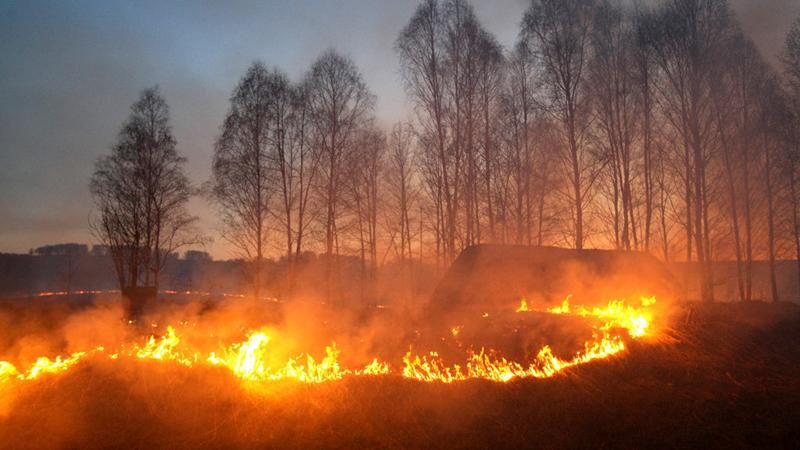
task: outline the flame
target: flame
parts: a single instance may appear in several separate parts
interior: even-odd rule
[[[207,360],[210,364],[227,367],[239,378],[250,381],[258,381],[292,379],[303,382],[311,382],[316,383],[341,379],[352,372],[342,369],[338,362],[339,351],[334,344],[326,347],[326,355],[318,363],[312,355],[305,354],[305,357],[290,358],[284,366],[276,369],[270,367],[269,362],[270,350],[268,345],[271,339],[262,331],[251,333],[246,341],[240,344],[235,344],[227,351],[225,356],[221,358],[212,353]],[[368,367],[371,372],[377,371],[381,363],[375,360]]]
[[[16,378],[20,380],[32,380],[37,378],[44,374],[64,372],[76,364],[82,359],[92,353],[100,352],[104,351],[103,347],[98,347],[90,352],[75,352],[66,357],[58,356],[51,360],[48,356],[42,356],[37,358],[30,368],[23,372],[21,372],[12,364],[6,361],[0,361],[0,382],[4,383]]]
[[[375,357],[372,362],[367,365],[362,369],[356,371],[356,375],[389,375],[390,371],[389,365],[385,362],[381,362]]]
[[[578,352],[569,359],[562,359],[556,356],[547,344],[540,349],[534,361],[527,366],[492,356],[493,352],[488,352],[482,348],[480,352],[470,354],[465,364],[448,366],[436,352],[431,352],[427,355],[415,356],[408,352],[403,359],[404,365],[403,376],[420,381],[431,382],[435,381],[447,383],[476,378],[500,382],[506,382],[516,378],[544,378],[551,377],[570,367],[613,356],[625,350],[625,344],[621,336],[612,333],[614,329],[625,329],[631,338],[640,338],[647,334],[652,318],[647,308],[655,304],[655,297],[640,297],[641,308],[626,304],[623,300],[611,300],[606,306],[589,308],[582,306],[570,307],[571,296],[567,296],[560,305],[549,308],[544,312],[555,314],[569,314],[596,319],[595,332],[592,338],[584,344],[584,349]],[[526,312],[533,311],[523,297],[516,312]]]
[[[605,335],[600,339],[587,342],[583,351],[579,352],[567,361],[554,355],[550,347],[546,345],[540,349],[534,361],[526,367],[519,363],[507,360],[506,358],[493,356],[483,348],[477,353],[470,353],[465,365],[447,366],[435,351],[427,355],[413,356],[409,351],[403,359],[404,365],[403,376],[417,381],[450,383],[470,379],[481,379],[499,382],[507,382],[516,378],[546,378],[551,377],[567,368],[598,359],[607,358],[624,350],[625,346],[622,340]]]
[[[207,353],[189,350],[174,327],[168,326],[165,334],[159,337],[151,336],[141,345],[134,345],[108,352],[102,347],[53,359],[43,356],[37,359],[27,370],[21,371],[10,362],[0,361],[0,384],[10,383],[14,380],[33,380],[43,375],[64,372],[90,355],[101,354],[114,361],[123,358],[172,362],[189,367],[204,365],[225,368],[242,381],[255,382],[290,380],[307,383],[318,383],[337,380],[351,376],[378,376],[396,373],[388,363],[375,358],[361,368],[353,369],[344,367],[338,362],[341,352],[334,343],[326,347],[324,356],[317,358],[309,354],[301,354],[280,364],[272,351],[272,339],[266,330],[253,331],[247,334],[245,340]],[[573,315],[593,320],[594,333],[582,349],[566,359],[558,357],[547,344],[539,350],[534,360],[527,364],[507,360],[494,350],[481,348],[478,352],[469,351],[463,364],[447,365],[436,350],[422,355],[413,355],[410,350],[402,359],[403,366],[399,374],[406,378],[419,381],[448,383],[470,379],[481,379],[500,382],[521,378],[549,378],[570,367],[614,356],[626,349],[623,330],[635,340],[651,333],[652,314],[649,308],[656,303],[655,297],[641,297],[637,307],[622,300],[613,300],[602,306],[588,307],[571,305],[569,295],[561,304],[538,312]],[[534,311],[523,298],[515,312]],[[463,326],[453,326],[450,331],[457,338]]]
[[[181,342],[172,326],[167,326],[167,334],[157,340],[153,335],[149,338],[144,346],[136,349],[135,356],[140,359],[149,359],[174,361],[187,366],[191,366],[194,361],[175,351],[175,350]]]
[[[571,296],[572,295],[568,295],[563,301],[561,305],[546,309],[548,310],[546,311],[555,314],[568,314],[570,310],[569,303]]]
[[[250,334],[245,342],[232,345],[226,352],[225,356],[219,357],[212,353],[207,360],[211,364],[228,368],[239,378],[250,381],[274,381],[288,379],[304,382],[315,383],[337,380],[350,375],[382,375],[390,373],[388,364],[375,358],[371,362],[361,369],[353,370],[342,368],[338,361],[340,351],[335,344],[326,347],[326,355],[318,361],[313,356],[308,354],[294,358],[290,358],[286,364],[277,368],[271,368],[269,364],[270,356],[269,342],[270,338],[265,332],[259,331]]]
[[[14,365],[8,362],[4,361],[0,361],[0,383],[4,383],[10,380],[19,376],[19,373]]]
[[[569,302],[571,297],[567,296],[560,306],[549,308],[546,311],[553,314],[572,314],[583,317],[593,317],[605,321],[603,328],[607,329],[615,327],[619,327],[628,330],[630,336],[637,338],[646,335],[652,319],[652,315],[646,308],[655,304],[656,300],[655,297],[640,297],[641,308],[636,308],[631,305],[625,304],[624,300],[613,300],[603,307],[593,307],[590,309],[583,306],[571,307]]]

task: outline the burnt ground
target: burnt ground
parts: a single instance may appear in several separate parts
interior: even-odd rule
[[[800,448],[800,314],[794,305],[693,305],[691,317],[681,314],[672,329],[663,332],[658,342],[632,343],[629,351],[621,357],[577,367],[549,380],[518,380],[505,384],[471,381],[446,385],[408,381],[395,376],[366,379],[351,379],[319,385],[280,383],[248,388],[225,371],[212,368],[187,369],[169,364],[142,362],[120,371],[119,364],[106,360],[91,360],[62,375],[44,377],[21,387],[0,411],[0,448],[232,448],[366,448],[660,448],[669,447],[754,448]]]

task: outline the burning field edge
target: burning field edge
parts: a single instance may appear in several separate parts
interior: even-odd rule
[[[516,378],[545,378],[550,377],[570,367],[613,356],[626,350],[624,338],[638,339],[647,336],[653,318],[651,308],[656,302],[655,297],[642,297],[634,306],[622,300],[614,300],[601,307],[573,306],[568,296],[562,304],[548,308],[542,312],[557,315],[571,315],[590,319],[593,324],[592,336],[583,345],[583,349],[566,359],[556,356],[549,345],[542,346],[534,360],[527,365],[498,356],[498,351],[494,349],[468,350],[466,363],[447,365],[435,350],[418,356],[409,350],[404,356],[402,369],[393,369],[390,364],[375,357],[361,367],[354,369],[341,367],[338,358],[341,352],[334,343],[325,348],[325,356],[317,359],[309,353],[295,357],[276,367],[271,357],[271,338],[267,331],[259,330],[248,332],[246,341],[231,344],[221,350],[202,352],[182,344],[179,332],[170,324],[163,336],[151,336],[142,344],[137,343],[117,349],[107,349],[101,346],[53,358],[40,355],[28,369],[20,370],[10,362],[0,360],[0,384],[10,384],[32,380],[42,376],[66,371],[86,358],[106,357],[112,360],[131,358],[146,360],[169,361],[189,367],[203,364],[227,368],[237,377],[246,381],[269,381],[290,380],[315,383],[333,381],[352,376],[376,376],[400,373],[405,378],[419,381],[448,383],[470,379],[483,379],[500,382],[507,382]],[[514,312],[521,314],[533,312],[523,298]],[[458,325],[449,330],[456,339],[462,327]]]

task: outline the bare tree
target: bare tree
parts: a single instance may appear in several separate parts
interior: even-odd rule
[[[498,152],[498,130],[499,122],[497,118],[499,99],[502,92],[505,59],[501,47],[494,37],[487,33],[483,32],[479,42],[478,55],[478,95],[480,110],[480,122],[482,129],[480,146],[482,155],[482,189],[476,186],[476,192],[482,192],[486,210],[485,214],[488,221],[489,233],[489,241],[495,241],[495,222],[492,195],[495,170],[496,156]],[[476,220],[479,226],[477,240],[481,242],[480,227],[480,214],[476,205]],[[476,193],[476,199],[482,196]]]
[[[273,125],[276,101],[282,101],[281,86],[285,85],[285,77],[277,71],[271,71],[260,63],[253,63],[234,89],[230,107],[223,124],[221,133],[215,144],[210,193],[219,208],[224,229],[223,237],[251,261],[253,290],[257,299],[261,294],[263,264],[267,248],[268,234],[267,221],[271,212],[270,203],[275,190],[273,159],[270,154],[271,144],[281,137],[281,131]]]
[[[413,208],[417,193],[414,169],[414,159],[415,135],[409,124],[399,123],[394,125],[389,137],[387,165],[387,188],[393,204],[391,211],[395,211],[391,219],[393,234],[399,234],[399,256],[402,264],[412,257],[412,222],[410,212]]]
[[[776,178],[777,169],[776,164],[781,160],[777,156],[782,149],[780,135],[781,118],[780,113],[783,94],[776,76],[772,73],[767,73],[763,80],[762,87],[760,116],[763,159],[762,163],[767,205],[767,246],[769,269],[769,277],[771,300],[776,303],[779,299],[779,295],[777,287],[776,268],[776,244],[777,240],[776,229],[777,199],[779,195],[780,187]]]
[[[687,260],[691,260],[691,242],[694,237],[699,267],[701,298],[705,301],[713,301],[713,289],[708,262],[710,256],[707,233],[709,217],[705,214],[709,207],[704,202],[706,198],[706,168],[709,157],[709,134],[714,131],[710,84],[715,82],[713,76],[730,30],[729,12],[725,0],[670,0],[663,6],[655,23],[654,44],[651,48],[665,79],[664,94],[666,116],[683,142],[687,244]]]
[[[588,173],[594,170],[584,140],[589,121],[587,104],[586,79],[585,69],[589,59],[590,47],[589,40],[593,8],[593,0],[534,0],[523,18],[522,35],[530,44],[544,73],[547,96],[546,109],[559,126],[565,149],[561,163],[569,177],[573,212],[572,229],[572,242],[575,248],[582,249],[585,241],[584,218],[586,198],[593,176]]]
[[[753,239],[754,193],[753,183],[756,171],[752,161],[759,156],[754,137],[758,122],[755,118],[758,104],[757,99],[761,94],[763,81],[767,67],[752,42],[744,36],[737,32],[727,45],[726,58],[713,68],[715,72],[711,86],[712,108],[714,112],[720,151],[724,165],[724,175],[726,179],[734,241],[734,248],[737,261],[737,277],[741,300],[748,301],[752,299],[752,269],[754,253]],[[740,224],[742,220],[744,224],[743,233]]]
[[[186,207],[193,190],[183,170],[186,160],[177,150],[169,122],[168,105],[155,86],[143,91],[139,99],[131,108],[131,112],[121,131],[110,155],[101,157],[96,163],[90,186],[99,215],[92,225],[95,236],[104,244],[109,246],[120,288],[136,300],[134,292],[139,287],[158,289],[159,275],[167,260],[167,255],[183,246],[201,241],[194,226],[197,219],[188,214]]]
[[[632,57],[634,68],[633,82],[638,92],[639,108],[641,115],[640,135],[642,159],[643,198],[644,205],[643,232],[644,250],[649,252],[652,233],[656,201],[655,158],[654,152],[655,130],[655,87],[658,81],[657,68],[651,50],[650,36],[647,32],[644,23],[649,20],[650,12],[639,7],[634,11],[632,20],[634,29],[635,43]]]
[[[450,139],[447,132],[446,115],[446,81],[447,71],[441,46],[446,34],[446,29],[442,7],[437,0],[425,0],[418,7],[409,22],[401,32],[394,45],[400,57],[402,73],[407,93],[414,100],[423,138],[423,147],[428,157],[422,158],[420,162],[428,164],[426,178],[431,187],[430,192],[434,202],[437,215],[435,229],[438,262],[442,253],[449,259],[453,254],[450,235],[454,229],[453,196],[455,182],[451,159]]]
[[[737,188],[738,180],[738,156],[731,138],[737,131],[731,124],[736,124],[736,109],[733,100],[737,91],[733,77],[734,70],[726,70],[731,67],[719,66],[717,76],[718,82],[712,85],[713,110],[716,117],[715,126],[718,131],[719,146],[722,157],[724,177],[727,185],[728,201],[728,206],[734,241],[734,251],[736,259],[736,274],[740,300],[745,301],[749,296],[745,287],[744,266],[742,251],[740,217],[739,207],[740,201],[740,194]],[[741,55],[737,54],[730,60],[724,62],[735,65]],[[750,195],[749,190],[745,189],[744,195],[749,199]],[[749,217],[749,212],[745,215]]]
[[[631,249],[639,246],[634,211],[634,148],[639,132],[640,104],[637,91],[634,87],[635,68],[633,51],[635,40],[632,24],[621,8],[604,0],[595,9],[592,38],[593,56],[589,66],[589,78],[593,96],[595,124],[599,136],[598,143],[611,176],[614,238],[617,248]]]
[[[341,214],[339,201],[344,191],[345,183],[343,179],[345,162],[349,160],[348,152],[352,151],[360,132],[369,126],[373,119],[374,97],[367,87],[352,60],[332,50],[327,50],[315,61],[306,77],[308,112],[314,138],[313,143],[321,154],[319,178],[321,199],[324,204],[325,251],[328,257],[327,280],[329,297],[332,280],[332,257],[339,254],[339,247],[337,221]]]
[[[422,2],[396,41],[396,49],[400,57],[401,67],[407,93],[415,102],[419,134],[425,136],[423,148],[431,153],[432,158],[421,158],[419,162],[437,165],[426,169],[433,176],[426,179],[437,184],[432,189],[437,215],[437,246],[445,260],[452,260],[463,245],[471,245],[480,241],[482,219],[481,214],[482,176],[487,136],[485,127],[481,129],[492,95],[491,83],[495,83],[499,49],[492,36],[485,31],[477,19],[471,6],[464,0],[427,0]]]
[[[795,101],[800,100],[800,17],[798,17],[792,25],[785,39],[785,47],[781,58],[783,63],[784,73]]]
[[[480,233],[478,180],[479,168],[478,139],[480,114],[478,94],[480,59],[483,54],[483,45],[490,36],[481,26],[470,4],[463,0],[446,0],[443,5],[445,26],[447,31],[443,43],[443,52],[446,58],[445,62],[449,70],[445,79],[448,95],[449,119],[448,123],[450,132],[453,137],[452,156],[454,187],[450,222],[451,226],[449,239],[453,251],[457,251],[464,246],[476,244]],[[457,225],[462,218],[464,224],[463,239]],[[454,243],[457,238],[461,241],[461,245]],[[463,217],[460,209],[463,201]]]
[[[788,143],[784,168],[786,172],[789,184],[791,209],[792,213],[792,232],[795,251],[795,256],[797,260],[798,281],[800,285],[800,209],[798,205],[800,193],[798,187],[798,170],[800,170],[800,17],[794,22],[786,38],[784,51],[782,56],[783,68],[789,95],[786,130]]]
[[[305,140],[303,115],[305,111],[305,103],[301,93],[295,91],[286,75],[276,69],[267,82],[267,86],[264,92],[268,99],[266,103],[266,123],[270,130],[266,134],[267,156],[273,160],[271,165],[276,169],[276,179],[280,196],[280,216],[283,222],[286,241],[286,256],[291,265],[296,234],[293,228],[293,218],[298,196],[296,182],[297,159],[302,159]]]
[[[359,135],[354,143],[354,149],[349,155],[347,185],[351,194],[357,230],[361,261],[363,286],[368,287],[369,299],[375,301],[375,290],[378,265],[378,222],[379,210],[383,202],[380,196],[380,182],[385,171],[385,162],[386,140],[383,132],[375,128],[369,128],[360,131]]]
[[[293,292],[295,277],[295,267],[303,249],[304,239],[310,229],[315,211],[312,207],[312,192],[319,170],[322,153],[319,147],[313,145],[312,130],[309,123],[308,112],[307,87],[303,84],[292,86],[284,74],[277,73],[272,83],[269,122],[274,131],[268,142],[270,148],[268,153],[277,172],[276,177],[280,200],[280,208],[275,208],[276,215],[282,225],[286,240],[286,258],[288,266],[288,296]]]
[[[526,242],[530,244],[532,239],[532,207],[533,203],[532,192],[532,178],[534,174],[533,160],[535,159],[532,130],[536,113],[534,95],[537,81],[534,57],[529,42],[521,39],[515,46],[508,60],[506,82],[501,99],[503,127],[511,172],[510,177],[513,189],[514,214],[516,226],[515,242],[522,244]]]

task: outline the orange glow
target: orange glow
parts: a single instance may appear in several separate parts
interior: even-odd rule
[[[652,321],[652,314],[647,308],[655,304],[655,297],[640,297],[640,308],[627,304],[622,300],[612,300],[604,307],[595,307],[589,308],[582,306],[570,306],[570,297],[568,296],[559,307],[548,308],[547,312],[555,314],[573,314],[582,317],[592,317],[605,321],[603,329],[608,329],[614,327],[620,327],[628,330],[631,336],[637,338],[646,335]]]
[[[377,357],[358,369],[344,367],[339,363],[340,350],[334,343],[326,347],[324,355],[320,357],[304,354],[289,358],[284,362],[276,362],[273,340],[266,330],[251,331],[245,340],[211,352],[200,352],[187,346],[174,327],[168,326],[165,335],[148,337],[144,343],[120,348],[108,353],[103,347],[51,359],[45,356],[39,357],[28,369],[21,371],[10,362],[0,361],[0,383],[36,379],[43,375],[64,372],[90,355],[103,355],[112,361],[122,358],[171,362],[190,367],[204,365],[224,368],[245,382],[263,382],[281,380],[291,380],[307,383],[320,383],[355,376],[379,376],[395,374],[418,381],[448,383],[470,379],[481,379],[504,383],[517,378],[544,378],[553,376],[570,367],[616,355],[625,350],[625,335],[636,340],[651,333],[653,297],[642,297],[636,306],[617,300],[610,301],[604,306],[589,307],[572,305],[568,296],[561,304],[541,311],[535,310],[523,298],[515,312],[522,313],[531,311],[561,315],[574,315],[591,321],[594,331],[581,350],[566,359],[555,355],[548,344],[539,349],[534,360],[528,363],[509,361],[494,350],[481,348],[478,352],[469,351],[463,364],[447,365],[436,351],[416,356],[409,351],[402,359],[402,369],[394,368]],[[449,331],[454,338],[460,335],[463,326],[454,326]]]

